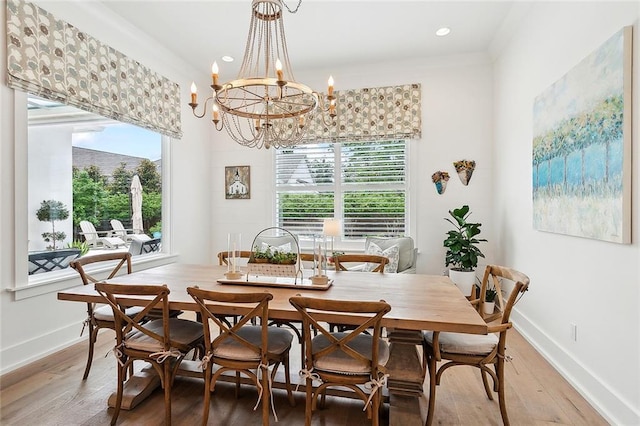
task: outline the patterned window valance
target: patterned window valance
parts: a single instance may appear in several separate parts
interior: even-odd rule
[[[7,0],[7,63],[9,87],[21,90],[70,105],[120,121],[137,125],[176,138],[182,137],[180,111],[180,89],[178,85],[62,20],[56,19],[52,14],[33,4],[20,0]]]
[[[326,141],[333,142],[344,141],[404,139],[421,139],[421,84],[408,84],[408,85],[337,91],[337,114],[334,125],[326,126],[320,116],[316,117],[305,138],[305,142],[315,142]]]

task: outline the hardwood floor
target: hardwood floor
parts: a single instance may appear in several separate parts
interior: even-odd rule
[[[0,425],[109,425],[112,411],[106,407],[107,398],[115,389],[115,358],[110,354],[105,358],[113,343],[113,332],[107,331],[100,334],[91,372],[86,382],[81,380],[86,358],[86,341],[0,377]],[[509,415],[512,425],[607,425],[606,421],[513,329],[508,339],[508,353],[515,359],[507,365],[506,378]],[[489,401],[484,392],[478,371],[467,367],[449,369],[443,376],[437,391],[435,425],[502,425],[497,401]],[[261,410],[253,411],[257,396],[255,388],[243,385],[239,399],[235,398],[232,385],[219,383],[212,397],[209,425],[260,425]],[[199,379],[177,378],[174,388],[172,407],[173,425],[200,424],[203,385]],[[314,412],[313,425],[341,425],[370,424],[362,410],[362,402],[334,397],[327,397],[327,408]],[[158,388],[147,400],[131,411],[121,410],[118,425],[162,425],[164,418],[163,394]],[[274,390],[274,400],[280,425],[304,425],[304,393],[296,393],[297,406],[293,408],[287,403],[285,391]],[[299,348],[291,348],[292,371],[298,371],[299,365]],[[388,425],[387,410],[382,413],[381,425]],[[427,396],[420,401],[426,418]]]

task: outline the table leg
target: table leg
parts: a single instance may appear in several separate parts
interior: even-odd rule
[[[149,365],[130,377],[124,384],[123,395],[121,406],[121,409],[129,410],[132,409],[141,402],[153,391],[160,385],[160,378],[152,366]],[[110,395],[108,402],[108,407],[115,407],[116,397],[116,391]]]
[[[390,426],[424,425],[421,414],[419,400],[423,394],[423,386],[422,367],[417,347],[422,341],[422,334],[418,331],[394,329],[388,329],[388,336],[390,343],[390,356],[387,366],[389,377],[387,381],[390,402],[389,407],[389,422]]]

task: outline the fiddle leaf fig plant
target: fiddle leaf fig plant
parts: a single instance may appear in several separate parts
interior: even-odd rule
[[[447,232],[447,237],[442,243],[447,250],[445,260],[447,268],[451,264],[453,269],[458,271],[471,272],[477,267],[479,257],[485,257],[478,247],[479,242],[486,242],[486,239],[475,238],[480,234],[481,223],[472,223],[467,220],[470,214],[470,209],[468,205],[465,205],[460,208],[448,211],[451,218],[444,218],[454,226],[454,229]]]

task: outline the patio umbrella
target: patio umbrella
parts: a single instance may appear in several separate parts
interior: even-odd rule
[[[133,177],[131,185],[131,190],[132,216],[132,227],[136,233],[143,231],[142,210],[142,186],[138,175],[136,173]]]

